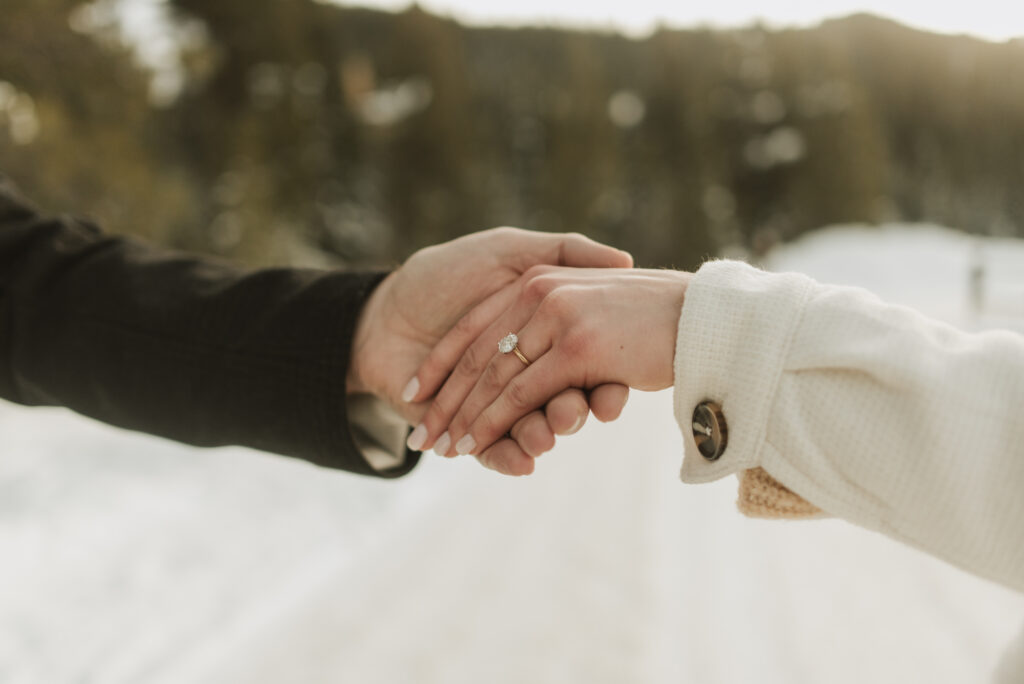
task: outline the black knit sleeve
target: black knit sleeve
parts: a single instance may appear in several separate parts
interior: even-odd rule
[[[290,269],[242,270],[223,263],[161,250],[129,239],[106,236],[96,226],[72,218],[44,218],[16,195],[8,183],[0,178],[0,397],[22,404],[63,406],[110,424],[200,446],[242,445],[359,473],[392,477],[404,474],[416,464],[416,454],[408,454],[401,468],[379,473],[368,464],[354,443],[346,413],[346,378],[355,323],[366,299],[385,274]]]

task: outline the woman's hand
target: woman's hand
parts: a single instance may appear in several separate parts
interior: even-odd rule
[[[482,454],[522,418],[569,388],[589,389],[612,383],[644,390],[664,389],[673,385],[673,361],[678,320],[691,274],[676,271],[571,269],[540,266],[532,268],[511,287],[499,292],[474,309],[439,342],[417,373],[421,393],[428,395],[441,388],[420,424],[430,440],[447,445],[446,454]],[[493,454],[480,459],[488,466],[511,475],[533,471],[532,457],[495,458]],[[513,353],[501,354],[496,345],[510,332],[518,333],[518,348],[530,362],[529,367]],[[603,395],[591,396],[591,408],[598,416]],[[613,405],[616,397],[609,392],[608,398]]]

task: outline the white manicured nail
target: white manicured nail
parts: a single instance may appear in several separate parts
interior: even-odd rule
[[[449,432],[445,431],[438,439],[434,447],[434,451],[441,456],[446,456],[451,444],[451,440]]]
[[[428,434],[426,427],[420,423],[410,435],[407,441],[408,448],[414,451],[418,451],[422,449],[423,445],[426,441]]]
[[[412,401],[418,393],[420,388],[420,383],[417,377],[413,377],[408,383],[404,389],[401,396],[402,400],[407,403]]]
[[[477,446],[475,440],[472,436],[467,434],[456,443],[456,452],[460,455],[467,455],[473,453]]]

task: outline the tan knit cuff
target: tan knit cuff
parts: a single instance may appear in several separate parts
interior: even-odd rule
[[[822,511],[782,485],[761,468],[757,467],[739,472],[739,493],[737,505],[741,513],[749,517],[773,519],[802,519],[825,516]]]

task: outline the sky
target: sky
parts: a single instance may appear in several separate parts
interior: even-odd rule
[[[563,26],[612,27],[633,35],[644,35],[661,22],[673,27],[704,25],[719,27],[745,26],[759,19],[771,26],[803,26],[814,25],[824,19],[865,12],[887,17],[915,27],[942,33],[964,33],[995,41],[1024,36],[1024,3],[1020,0],[974,0],[970,2],[946,2],[930,0],[719,0],[698,3],[670,0],[530,0],[419,0],[420,6],[432,12],[452,16],[466,23],[481,24],[555,24]],[[411,4],[408,0],[357,0],[338,2],[398,11]]]

